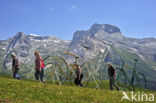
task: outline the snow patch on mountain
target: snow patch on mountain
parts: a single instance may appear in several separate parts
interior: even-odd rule
[[[6,48],[2,48],[0,49],[6,50]]]
[[[55,40],[52,42],[56,43],[60,43],[60,40]]]
[[[105,49],[100,49],[101,52],[104,53]]]
[[[38,37],[40,35],[34,34],[28,34],[31,36]]]

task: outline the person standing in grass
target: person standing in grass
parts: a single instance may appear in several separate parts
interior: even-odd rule
[[[12,66],[13,76],[14,79],[18,79],[19,81],[20,78],[18,74],[17,74],[20,68],[19,63],[19,62],[18,58],[17,58],[15,53],[11,53],[11,57],[13,58],[12,62]]]
[[[82,70],[81,65],[80,67],[77,63],[76,66],[76,78],[74,82],[75,82],[75,85],[83,87],[81,86],[83,86],[81,82],[81,81],[83,77]]]
[[[45,68],[42,57],[40,56],[38,51],[35,51],[34,55],[36,56],[35,65],[35,79],[41,81],[39,82],[43,82],[44,72],[44,68]]]
[[[110,86],[110,90],[113,90],[113,86],[114,86],[118,89],[116,90],[119,90],[119,88],[115,82],[116,76],[116,69],[113,67],[111,62],[109,62],[107,63],[108,69],[108,77]]]

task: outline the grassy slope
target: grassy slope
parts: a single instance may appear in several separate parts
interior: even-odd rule
[[[122,92],[108,90],[108,82],[106,82],[107,84],[105,85],[107,85],[105,89],[95,89],[83,88],[72,86],[62,86],[54,85],[47,83],[42,84],[35,81],[29,80],[22,80],[22,81],[11,79],[12,78],[4,75],[0,75],[0,103],[2,102],[13,103],[11,102],[22,103],[45,103],[73,103],[71,102],[76,103],[120,103],[123,95]],[[129,103],[129,101],[125,100],[124,99],[123,103]],[[154,93],[156,96],[156,92],[151,92]]]

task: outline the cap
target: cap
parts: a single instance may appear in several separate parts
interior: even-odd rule
[[[112,63],[111,62],[107,62],[107,65],[112,65]]]
[[[17,55],[13,52],[12,51],[11,56],[15,57]]]

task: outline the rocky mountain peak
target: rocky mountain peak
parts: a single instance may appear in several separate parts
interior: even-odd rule
[[[75,43],[79,43],[85,40],[89,37],[89,35],[88,31],[81,30],[83,31],[76,31],[74,34],[72,42],[69,44],[74,45]]]
[[[24,41],[23,40],[28,36],[23,32],[17,32],[17,33],[13,38],[14,41],[19,41],[20,43]]]
[[[96,23],[94,24],[93,24],[89,30],[85,31],[84,30],[80,31],[76,31],[74,34],[72,42],[71,41],[70,45],[73,45],[84,42],[88,40],[88,38],[93,38],[93,39],[97,38],[96,39],[98,38],[109,39],[107,38],[111,39],[113,38],[114,40],[114,38],[121,41],[121,39],[122,41],[124,37],[121,33],[120,29],[118,27],[108,24],[100,24]]]
[[[26,35],[24,32],[17,32],[16,37],[19,37],[20,38]]]
[[[7,51],[10,51],[12,48],[23,45],[30,46],[29,41],[30,41],[25,33],[21,32],[18,32],[12,39],[7,49]]]
[[[100,24],[97,23],[93,24],[89,30],[91,37],[94,37],[96,33],[101,32],[103,32],[103,34],[107,34],[120,33],[121,35],[120,29],[118,27],[108,24]]]

